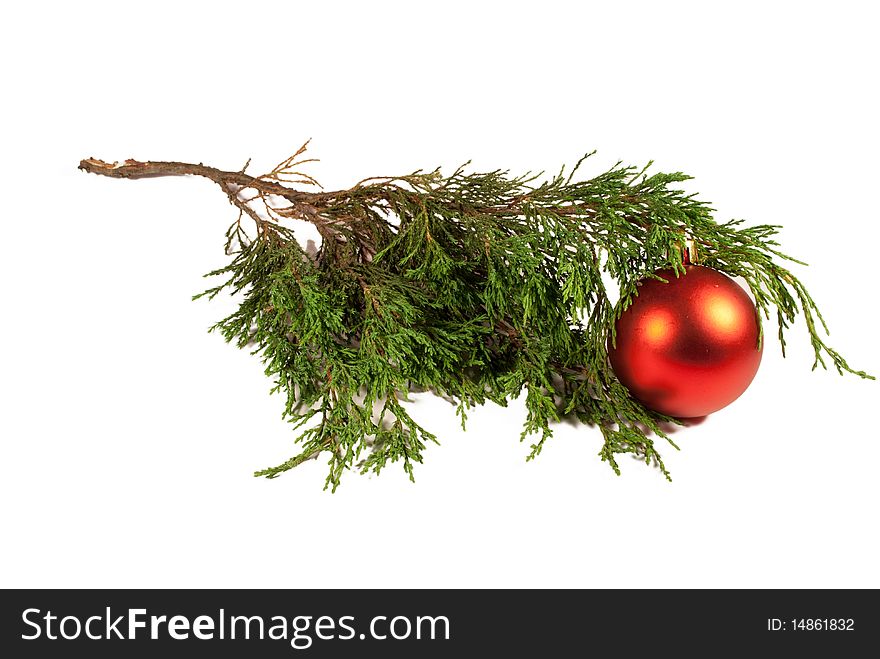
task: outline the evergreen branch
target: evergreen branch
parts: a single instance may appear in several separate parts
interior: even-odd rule
[[[212,298],[224,290],[242,297],[239,309],[212,327],[229,341],[260,354],[275,391],[285,395],[284,416],[297,427],[308,426],[294,439],[302,448],[291,460],[255,474],[272,478],[322,453],[329,457],[328,487],[336,488],[346,469],[379,472],[390,462],[401,461],[410,479],[428,444],[438,439],[414,420],[402,402],[409,391],[430,389],[454,402],[464,427],[468,408],[491,401],[501,405],[524,392],[527,415],[521,439],[536,435],[528,460],[540,454],[561,415],[598,427],[604,439],[599,455],[619,474],[618,454],[634,454],[670,478],[655,444],[659,439],[677,448],[663,428],[677,421],[641,406],[616,379],[607,358],[616,320],[632,299],[639,281],[662,267],[681,270],[687,239],[698,245],[701,263],[747,281],[762,319],[775,312],[783,355],[787,331],[800,314],[815,354],[814,368],[830,361],[839,372],[874,379],[852,368],[824,339],[828,327],[805,286],[780,263],[794,260],[777,250],[776,226],[743,227],[740,221],[718,224],[708,205],[673,187],[688,175],[660,173],[619,165],[589,180],[574,180],[589,153],[569,172],[541,181],[539,175],[511,176],[508,172],[466,173],[466,164],[445,177],[438,170],[364,179],[345,191],[303,191],[290,185],[318,185],[302,168],[305,146],[262,176],[187,163],[127,160],[121,164],[86,158],[79,168],[115,179],[191,175],[207,178],[219,186],[239,214],[225,235],[231,262],[208,275],[225,278],[201,294]],[[313,223],[323,239],[317,253],[306,252],[287,223],[291,218]],[[602,277],[610,276],[621,289],[615,302]],[[245,217],[255,224],[253,237],[241,226]]]

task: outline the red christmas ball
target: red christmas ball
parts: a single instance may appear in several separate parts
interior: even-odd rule
[[[725,407],[741,395],[753,380],[761,361],[762,349],[758,347],[759,327],[756,309],[748,294],[729,277],[708,267],[685,265],[686,273],[677,277],[673,270],[660,270],[655,273],[669,282],[647,279],[639,283],[638,294],[616,323],[616,343],[608,348],[611,364],[618,378],[640,402],[650,409],[678,418],[701,417]]]

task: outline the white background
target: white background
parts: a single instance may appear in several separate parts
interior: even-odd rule
[[[791,333],[788,359],[770,342],[755,383],[737,403],[675,436],[683,451],[663,451],[675,482],[627,458],[620,478],[598,459],[600,433],[563,424],[535,463],[518,440],[522,406],[477,410],[463,434],[449,405],[422,395],[412,410],[442,438],[410,484],[396,464],[378,478],[349,474],[335,495],[323,491],[325,461],[311,462],[272,482],[251,477],[253,470],[279,463],[297,451],[258,361],[204,331],[231,308],[231,300],[190,302],[205,285],[200,274],[225,263],[221,235],[235,214],[217,187],[201,179],[117,181],[78,172],[80,158],[180,159],[236,170],[251,156],[254,172],[268,170],[311,136],[312,171],[327,188],[346,187],[362,177],[474,162],[475,169],[554,170],[594,148],[600,153],[586,171],[596,173],[618,160],[696,175],[692,189],[714,203],[719,218],[783,224],[782,247],[812,265],[796,269],[827,315],[832,341],[854,365],[880,375],[877,302],[878,166],[877,15],[874,3],[647,3],[443,3],[12,3],[0,21],[3,69],[2,144],[2,452],[0,467],[0,585],[7,587],[343,587],[879,587],[877,383],[811,370],[811,352],[801,324]]]

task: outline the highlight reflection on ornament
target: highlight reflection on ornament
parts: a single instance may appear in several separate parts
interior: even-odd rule
[[[703,416],[725,407],[741,395],[753,380],[761,361],[762,351],[758,344],[759,327],[756,309],[748,295],[737,283],[722,273],[703,266],[685,265],[686,273],[677,277],[673,269],[655,272],[668,283],[650,279],[640,282],[637,296],[616,323],[616,343],[608,348],[611,364],[618,378],[644,406],[668,415],[683,418]]]

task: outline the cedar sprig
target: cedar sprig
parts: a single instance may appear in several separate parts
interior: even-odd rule
[[[454,402],[464,428],[469,408],[491,401],[501,406],[524,393],[527,412],[521,439],[532,438],[528,459],[537,457],[563,415],[600,429],[604,441],[598,454],[619,474],[618,454],[632,454],[670,476],[655,445],[661,440],[675,446],[665,429],[676,420],[643,407],[617,380],[607,359],[616,319],[637,293],[637,282],[661,267],[681,270],[687,241],[697,244],[701,263],[747,281],[762,319],[774,312],[784,355],[786,329],[802,314],[818,365],[868,378],[825,343],[826,325],[807,289],[782,263],[795,260],[778,251],[776,225],[744,226],[740,220],[717,224],[707,203],[674,187],[691,177],[681,173],[654,173],[620,164],[588,180],[575,179],[588,154],[571,169],[543,181],[539,175],[512,176],[508,171],[467,172],[467,163],[446,177],[439,170],[365,179],[346,190],[324,191],[303,168],[306,146],[262,176],[204,166],[179,162],[82,160],[80,169],[118,179],[191,174],[214,180],[239,213],[225,234],[230,263],[208,274],[220,282],[194,298],[212,298],[225,291],[240,297],[239,308],[211,328],[231,343],[260,355],[275,392],[284,395],[284,417],[302,431],[294,438],[300,449],[291,459],[255,474],[272,478],[319,454],[329,459],[326,485],[335,490],[346,469],[379,472],[390,462],[401,462],[409,478],[435,436],[412,417],[404,404],[410,391],[427,389]],[[315,251],[302,246],[290,225],[291,218],[313,223],[323,240]]]

